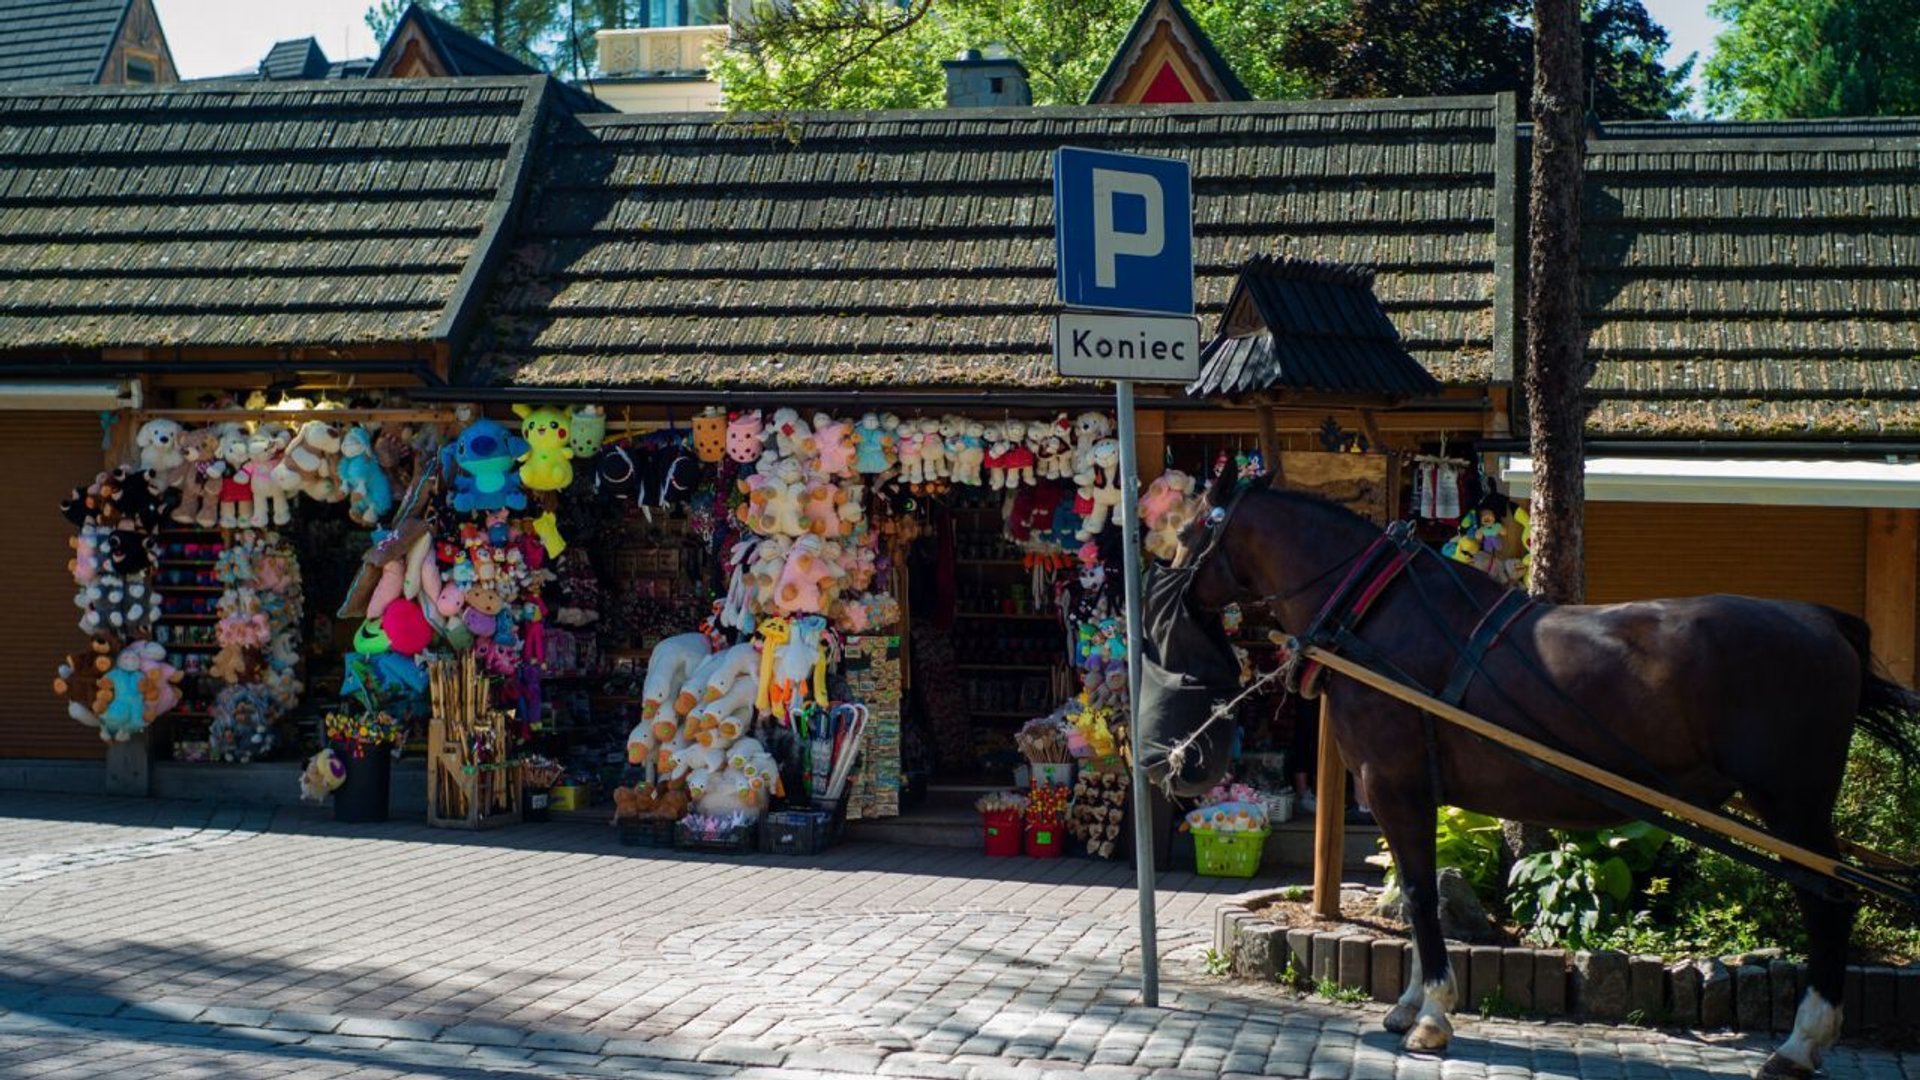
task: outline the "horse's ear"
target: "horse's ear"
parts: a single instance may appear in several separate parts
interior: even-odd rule
[[[1232,457],[1228,457],[1227,461],[1220,475],[1213,483],[1207,493],[1207,504],[1211,507],[1225,507],[1231,502],[1238,479],[1238,464]]]

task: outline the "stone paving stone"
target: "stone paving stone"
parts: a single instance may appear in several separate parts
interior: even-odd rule
[[[386,1044],[386,1039],[375,1037],[354,1035],[322,1034],[312,1036],[303,1042],[306,1046],[330,1049],[376,1050]]]
[[[102,1017],[112,1015],[126,1004],[123,1000],[105,995],[77,994],[56,994],[40,998],[35,1004],[36,1011],[65,1016],[83,1016]]]
[[[374,1037],[384,1039],[430,1040],[438,1036],[442,1029],[440,1025],[425,1021],[359,1017],[351,1017],[342,1021],[336,1030],[339,1035]]]
[[[266,1023],[267,1027],[281,1030],[320,1033],[328,1033],[334,1031],[343,1021],[343,1017],[317,1013],[293,1011],[274,1011]]]

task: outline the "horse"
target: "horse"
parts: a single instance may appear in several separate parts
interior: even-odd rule
[[[1912,728],[1920,696],[1876,672],[1865,622],[1824,605],[1723,595],[1601,605],[1536,603],[1478,571],[1317,496],[1274,489],[1259,479],[1241,488],[1230,471],[1208,489],[1201,509],[1183,532],[1170,573],[1186,576],[1180,615],[1212,626],[1228,604],[1265,607],[1284,632],[1298,634],[1330,620],[1346,628],[1333,650],[1422,687],[1456,689],[1459,707],[1599,767],[1703,807],[1718,807],[1739,793],[1777,837],[1827,856],[1838,852],[1831,819],[1856,724],[1910,762],[1920,758]],[[1333,737],[1368,800],[1399,870],[1416,947],[1407,987],[1383,1022],[1409,1051],[1444,1052],[1458,995],[1437,913],[1436,812],[1441,802],[1507,819],[1564,829],[1606,828],[1629,818],[1590,790],[1542,777],[1521,757],[1352,679],[1319,671]],[[1855,902],[1803,880],[1794,884],[1809,940],[1809,979],[1789,1036],[1768,1059],[1762,1077],[1809,1077],[1839,1033],[1845,955]],[[1143,698],[1143,763],[1169,795],[1195,797],[1223,779],[1232,732],[1188,710],[1149,715]],[[1347,601],[1358,589],[1368,602],[1360,616]]]

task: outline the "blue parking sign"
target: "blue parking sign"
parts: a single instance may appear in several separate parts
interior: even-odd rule
[[[1059,299],[1069,307],[1189,315],[1193,312],[1192,196],[1189,163],[1179,159],[1061,147],[1054,156],[1057,272]]]

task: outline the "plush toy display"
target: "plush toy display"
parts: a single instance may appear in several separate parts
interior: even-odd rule
[[[328,794],[339,789],[345,781],[346,763],[329,748],[323,748],[309,759],[300,777],[301,798],[306,802],[322,803]]]
[[[318,501],[329,502],[339,501],[343,496],[337,483],[337,463],[343,434],[338,427],[324,420],[312,419],[303,423],[287,447],[280,464],[274,471],[274,479],[281,491],[289,493],[297,492]]]
[[[568,414],[552,406],[533,407],[516,403],[511,409],[522,419],[521,435],[527,445],[517,457],[523,464],[520,470],[521,483],[529,490],[550,491],[563,490],[571,484],[573,473]]]
[[[293,432],[284,425],[271,421],[260,423],[250,435],[248,465],[254,507],[248,523],[258,529],[270,525],[286,526],[291,520],[290,494],[297,494],[281,487],[278,469],[293,438]]]
[[[787,458],[797,458],[809,449],[813,435],[812,429],[800,417],[796,409],[782,408],[773,413],[771,428],[778,454]]]
[[[1155,479],[1139,502],[1141,518],[1146,529],[1145,546],[1154,557],[1170,561],[1177,555],[1179,534],[1191,520],[1197,508],[1194,477],[1178,470],[1170,470]]]
[[[763,452],[764,436],[762,416],[758,409],[729,415],[726,434],[726,453],[735,463],[748,464],[758,461]]]
[[[1069,478],[1073,475],[1074,427],[1066,413],[1059,413],[1050,425],[1029,430],[1029,443],[1036,456],[1036,474],[1039,479],[1060,480]]]
[[[456,511],[466,514],[478,510],[523,510],[527,500],[512,465],[530,449],[524,440],[511,434],[497,421],[481,419],[468,426],[457,439],[442,449],[442,464],[454,475],[452,503]]]
[[[219,454],[222,468],[219,507],[219,522],[221,527],[231,529],[250,523],[253,515],[253,489],[251,477],[251,463],[250,435],[244,427],[233,425],[225,430],[220,437]]]
[[[1090,507],[1076,535],[1082,540],[1092,539],[1105,529],[1112,514],[1121,501],[1118,467],[1119,446],[1116,440],[1103,437],[1090,448],[1086,467],[1076,474],[1075,480],[1078,487],[1078,497]]]
[[[143,423],[136,436],[136,445],[140,452],[140,464],[143,469],[152,471],[164,479],[170,477],[185,463],[184,440],[185,431],[178,422],[168,419],[154,419]]]
[[[568,444],[574,460],[590,460],[601,448],[604,442],[607,428],[607,419],[604,411],[600,406],[588,404],[575,409],[570,413]]]
[[[882,424],[880,416],[871,412],[862,416],[852,433],[855,449],[855,468],[860,474],[872,476],[889,471],[893,464],[891,453],[894,447],[894,437]]]
[[[364,426],[353,426],[341,438],[338,471],[339,484],[349,501],[349,514],[355,522],[368,526],[375,526],[394,506],[394,496],[390,482],[374,451],[374,439]]]
[[[699,461],[709,464],[717,464],[727,457],[728,435],[728,419],[724,411],[716,407],[711,407],[692,418],[691,423],[693,447]]]
[[[163,481],[179,492],[179,501],[171,515],[175,522],[210,529],[217,524],[221,489],[220,434],[216,429],[209,427],[189,431],[179,440],[184,459],[181,466],[165,473]]]

